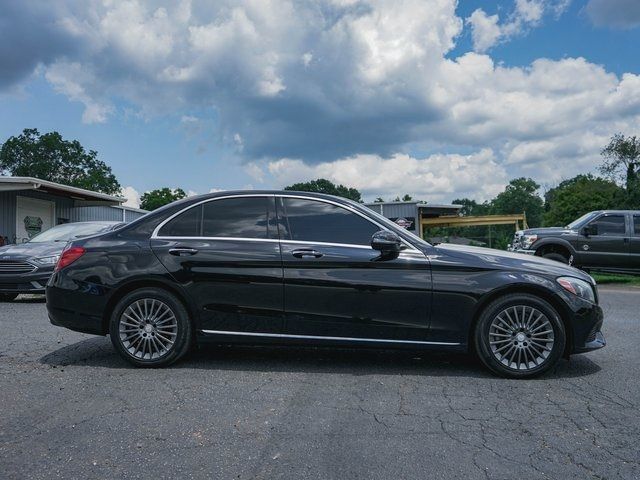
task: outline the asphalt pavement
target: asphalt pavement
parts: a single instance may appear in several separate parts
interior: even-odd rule
[[[43,300],[30,298],[0,305],[0,479],[172,478],[247,479],[511,479],[518,478],[587,479],[640,479],[640,288],[602,287],[600,293],[605,315],[604,332],[609,345],[604,349],[564,360],[552,372],[539,379],[520,381],[493,377],[470,356],[383,350],[214,346],[197,350],[175,366],[160,370],[133,369],[116,355],[108,339],[75,333],[49,324]]]

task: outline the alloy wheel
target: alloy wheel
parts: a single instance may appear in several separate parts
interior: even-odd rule
[[[489,328],[489,343],[491,352],[500,363],[510,369],[521,371],[531,370],[544,364],[552,351],[554,343],[554,332],[551,322],[545,314],[536,308],[527,305],[509,306],[494,317]]]
[[[178,332],[178,322],[175,314],[167,304],[157,299],[151,298],[142,298],[131,303],[123,312],[119,320],[119,339],[125,350],[133,357],[140,360],[154,360],[162,358],[172,351]]]

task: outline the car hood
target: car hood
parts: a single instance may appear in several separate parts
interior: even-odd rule
[[[453,244],[439,244],[435,248],[444,254],[452,256],[462,260],[473,258],[477,263],[478,259],[491,268],[532,273],[543,274],[546,276],[569,276],[579,278],[594,284],[592,277],[580,270],[553,260],[546,259],[532,255],[515,253],[487,248],[468,246]]]
[[[545,235],[554,236],[559,236],[563,234],[577,233],[576,231],[568,228],[562,227],[545,227],[543,228],[532,228],[523,230],[523,234],[528,235],[532,235],[547,236]]]
[[[43,257],[57,255],[61,254],[66,244],[65,242],[41,242],[31,243],[27,242],[22,244],[8,245],[0,248],[0,260],[10,260],[25,259],[37,257]]]

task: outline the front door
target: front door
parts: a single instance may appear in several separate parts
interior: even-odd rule
[[[380,253],[370,247],[371,236],[382,227],[355,210],[329,201],[284,195],[277,201],[285,284],[285,332],[292,335],[368,339],[411,340],[423,340],[427,339],[431,291],[431,272],[425,255],[412,247],[406,249],[395,258],[381,258]]]
[[[629,237],[626,226],[626,215],[614,213],[602,215],[587,224],[591,231],[587,236],[582,231],[578,238],[577,247],[580,252],[580,265],[586,267],[617,268],[624,268],[628,266],[629,256]]]
[[[283,289],[281,257],[275,218],[275,201],[273,196],[250,196],[218,198],[193,206],[166,222],[151,239],[152,249],[176,281],[183,286],[198,309],[198,328],[204,330],[247,333],[254,332],[280,333],[283,325]]]

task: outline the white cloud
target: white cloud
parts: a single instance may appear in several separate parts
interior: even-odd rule
[[[85,109],[82,116],[83,123],[91,124],[94,123],[104,123],[108,117],[114,110],[110,103],[95,96],[88,90],[98,82],[91,72],[83,67],[83,65],[77,62],[69,63],[65,61],[61,61],[53,64],[47,68],[45,76],[47,80],[51,83],[56,91],[67,96],[70,100],[80,102],[84,105]]]
[[[505,169],[497,163],[494,153],[488,148],[469,155],[449,154],[435,154],[420,159],[404,154],[397,154],[385,159],[376,155],[359,155],[331,162],[309,165],[300,160],[284,159],[268,163],[267,170],[282,187],[296,182],[318,178],[325,178],[334,182],[357,188],[366,198],[371,199],[380,196],[389,198],[408,193],[414,197],[431,201],[450,201],[457,196],[471,196],[483,200],[491,198],[503,189],[508,180]]]
[[[500,18],[497,14],[488,16],[483,9],[479,8],[474,11],[471,16],[467,19],[467,23],[471,26],[474,49],[479,52],[484,52],[496,44],[503,34],[501,28],[498,24]]]
[[[571,0],[559,0],[555,1],[545,0],[516,0],[514,10],[508,16],[505,22],[500,23],[499,14],[489,15],[481,8],[476,9],[471,16],[466,19],[466,23],[471,26],[474,50],[478,52],[485,52],[497,44],[526,33],[530,29],[540,25],[546,12],[552,13],[557,19],[568,7]]]
[[[127,186],[122,188],[121,192],[121,196],[125,197],[126,201],[123,205],[135,208],[139,208],[140,204],[140,194],[133,186]]]

